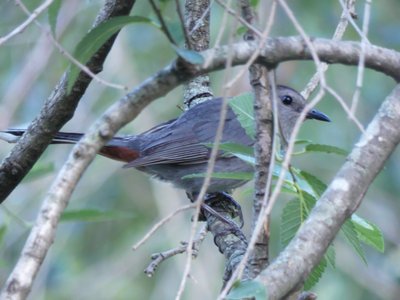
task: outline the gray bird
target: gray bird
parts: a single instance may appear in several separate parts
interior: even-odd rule
[[[171,182],[176,186],[183,189],[190,195],[196,195],[200,190],[203,183],[203,178],[182,178],[186,175],[206,172],[207,164],[211,150],[205,144],[214,142],[216,130],[217,130],[222,102],[222,98],[215,99],[201,103],[184,112],[180,117],[161,124],[141,134],[122,137],[114,137],[100,150],[100,154],[115,160],[125,162],[125,168],[135,168],[165,181]],[[279,119],[281,133],[286,141],[289,138],[298,117],[306,105],[306,101],[297,91],[285,86],[277,86]],[[233,143],[253,146],[254,142],[245,132],[232,109],[228,106],[221,143]],[[214,172],[252,172],[254,167],[235,156],[226,156],[221,150],[215,161]],[[213,193],[231,190],[245,184],[246,180],[212,178],[207,190],[208,193]],[[76,143],[84,135],[81,133],[60,132],[55,135],[52,144],[59,144]],[[330,122],[330,120],[326,115],[314,109],[307,113],[307,118]],[[25,130],[12,129],[3,132],[17,136],[21,136]]]

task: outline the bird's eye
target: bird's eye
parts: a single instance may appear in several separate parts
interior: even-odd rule
[[[285,95],[284,97],[283,95],[282,101],[284,105],[290,105],[292,103],[293,99],[291,96],[287,95]]]

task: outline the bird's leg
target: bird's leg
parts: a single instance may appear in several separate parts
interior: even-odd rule
[[[218,201],[222,201],[225,200],[231,204],[233,204],[229,206],[231,210],[233,206],[234,210],[233,212],[232,210],[232,218],[239,217],[240,223],[239,221],[240,228],[242,228],[244,224],[244,220],[242,210],[240,204],[229,194],[225,192],[219,192],[217,193],[211,194],[207,194],[204,203],[211,201],[212,204],[216,197]]]
[[[228,224],[232,224],[232,221],[223,216],[212,207],[216,206],[216,205],[223,208],[223,210],[229,212],[232,218],[239,217],[240,222],[239,223],[240,228],[242,228],[244,224],[244,221],[241,207],[239,203],[233,199],[234,198],[225,192],[219,192],[215,193],[210,193],[205,195],[204,201],[201,206],[201,211],[199,217],[199,221],[207,221],[203,211],[206,211],[215,216],[215,217]],[[191,193],[187,193],[188,198],[193,202],[197,199],[197,194]]]

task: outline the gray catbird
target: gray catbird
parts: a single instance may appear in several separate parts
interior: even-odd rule
[[[201,103],[186,111],[178,118],[161,124],[141,134],[122,137],[115,137],[105,146],[100,150],[100,154],[115,160],[126,162],[125,168],[132,167],[166,181],[171,182],[178,187],[184,189],[188,194],[193,195],[199,192],[203,183],[203,178],[197,178],[183,179],[185,175],[205,173],[211,149],[205,144],[213,143],[218,125],[222,101],[221,97],[215,99]],[[286,86],[277,86],[277,93],[280,100],[278,104],[279,117],[281,133],[287,141],[299,115],[304,108],[306,103],[304,98],[296,91]],[[221,143],[235,143],[251,146],[255,143],[245,132],[232,109],[228,106]],[[253,167],[237,157],[224,155],[222,151],[218,154],[213,172],[253,172]],[[212,178],[207,193],[227,191],[242,185],[247,181],[232,179],[220,179]],[[81,133],[58,132],[51,143],[76,143],[82,137]],[[312,110],[307,113],[307,119],[315,119],[323,121],[330,121],[326,115],[316,110]],[[20,137],[25,130],[13,130],[3,131]]]

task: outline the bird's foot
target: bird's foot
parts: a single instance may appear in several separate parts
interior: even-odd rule
[[[199,221],[207,221],[204,212],[206,211],[219,219],[224,222],[230,224],[234,222],[220,213],[218,211],[228,212],[232,218],[239,217],[239,225],[241,229],[243,227],[244,221],[241,206],[232,196],[225,192],[219,192],[215,193],[211,193],[206,195],[204,201],[201,206],[201,211],[199,217]],[[194,194],[188,194],[189,199],[193,202],[196,198]]]

